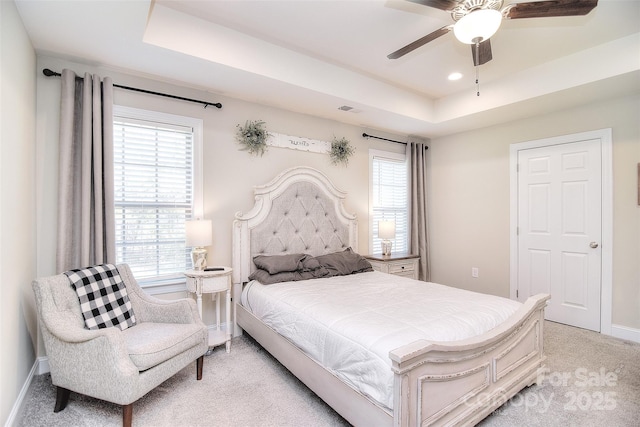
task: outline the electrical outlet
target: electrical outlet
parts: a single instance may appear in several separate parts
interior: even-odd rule
[[[478,278],[479,276],[479,269],[476,267],[472,267],[471,272],[472,277],[474,278]]]

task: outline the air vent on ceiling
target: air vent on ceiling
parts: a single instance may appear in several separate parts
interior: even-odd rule
[[[359,109],[354,109],[354,107],[344,105],[340,107],[337,108],[342,111],[347,111],[353,113],[360,113],[363,111]]]

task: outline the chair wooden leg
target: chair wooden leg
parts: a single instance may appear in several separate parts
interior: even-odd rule
[[[197,380],[201,380],[202,379],[203,367],[204,355],[198,358],[196,362],[197,374]]]
[[[133,403],[127,405],[123,405],[123,427],[131,427],[132,423],[133,407]]]
[[[68,402],[70,394],[70,390],[57,386],[56,399],[54,410],[54,414],[61,411],[64,410]]]

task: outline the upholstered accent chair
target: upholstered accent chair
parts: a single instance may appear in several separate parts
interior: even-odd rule
[[[123,425],[129,427],[132,421],[133,403],[141,397],[191,363],[195,360],[197,381],[202,377],[203,357],[208,348],[208,337],[207,328],[200,318],[195,302],[191,299],[167,301],[148,296],[136,282],[128,265],[117,265],[117,270],[125,286],[135,316],[136,324],[123,330],[117,327],[109,327],[101,329],[86,329],[78,297],[67,276],[63,274],[34,280],[33,285],[41,330],[49,361],[52,383],[58,388],[54,412],[59,412],[66,407],[71,391],[123,405]]]

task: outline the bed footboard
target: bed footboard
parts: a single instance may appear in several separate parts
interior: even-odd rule
[[[541,294],[529,298],[521,308],[502,325],[481,336],[466,340],[449,343],[437,343],[426,341],[418,341],[389,352],[395,375],[394,394],[394,426],[474,425],[525,387],[538,381],[539,368],[544,364],[543,339],[544,309],[549,296]]]

